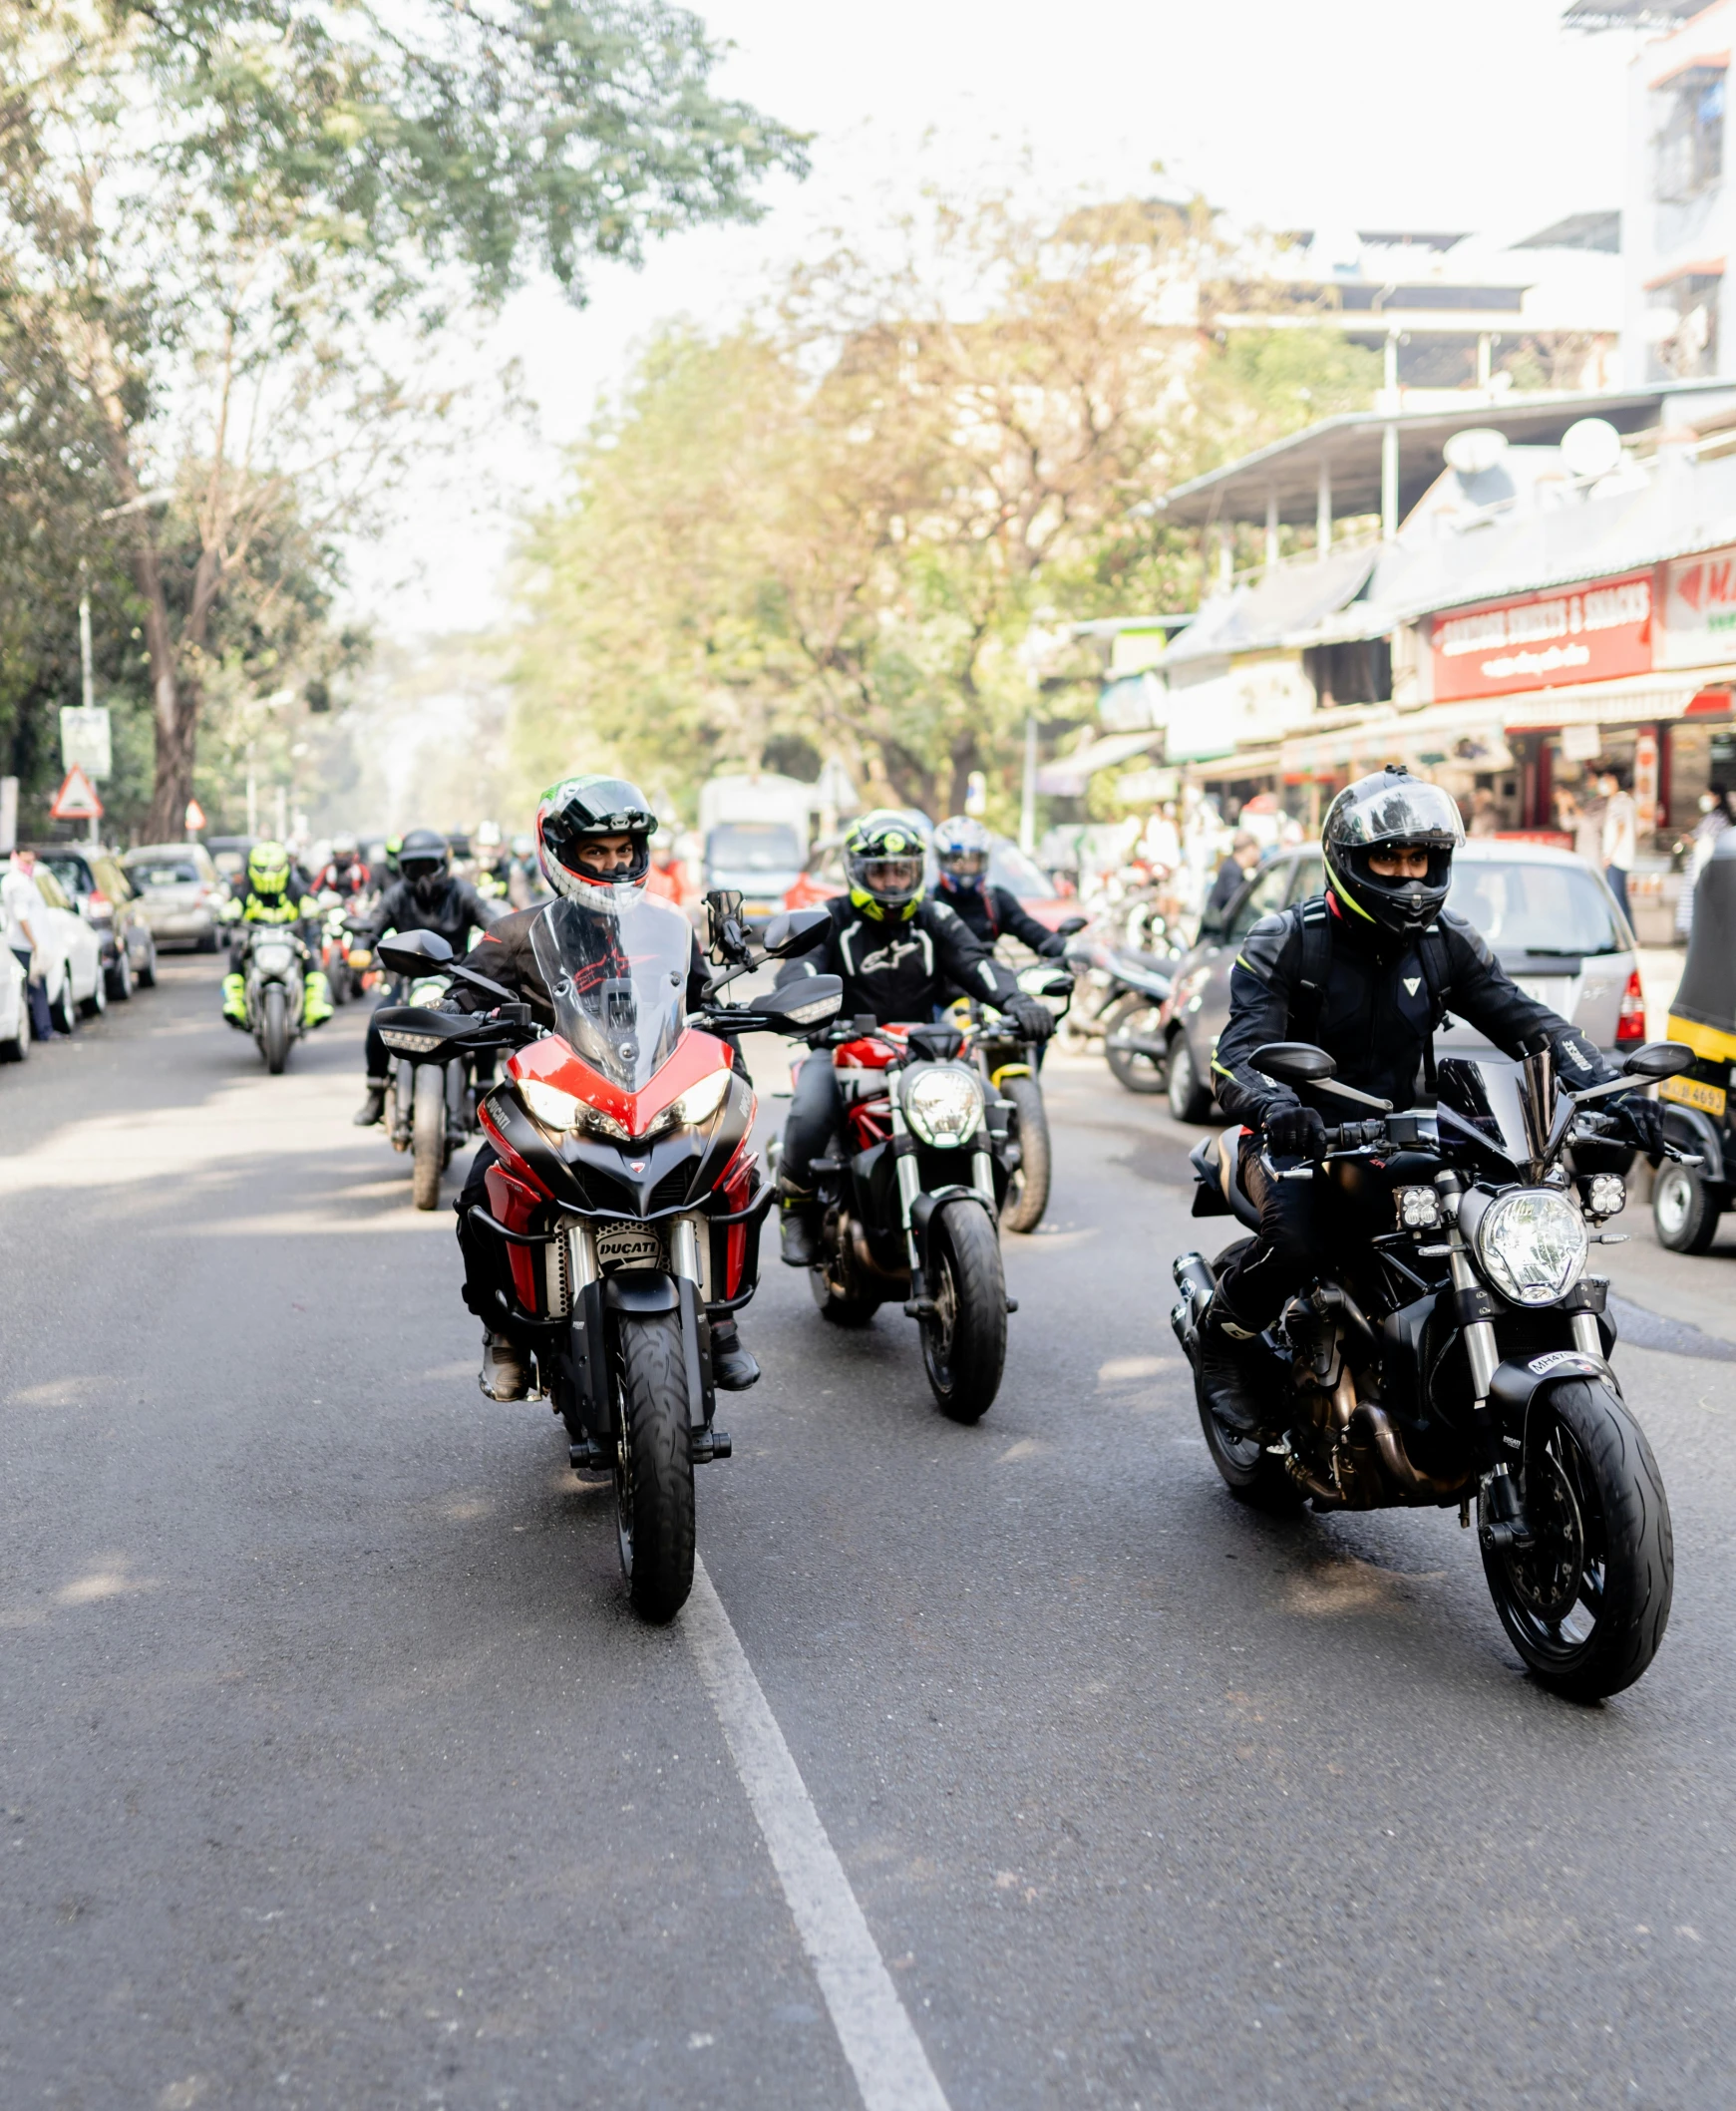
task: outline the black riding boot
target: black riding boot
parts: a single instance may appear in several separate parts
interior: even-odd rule
[[[781,1232],[781,1258],[785,1264],[804,1268],[816,1266],[820,1258],[820,1205],[816,1195],[797,1190],[786,1182],[782,1184],[780,1229]]]
[[[353,1118],[353,1125],[365,1127],[377,1125],[382,1120],[389,1084],[389,1080],[369,1078],[367,1082],[367,1095],[362,1106]]]
[[[1214,1297],[1199,1325],[1197,1369],[1201,1388],[1217,1421],[1232,1435],[1247,1438],[1259,1436],[1279,1421],[1274,1364],[1257,1331],[1242,1324],[1226,1307],[1220,1289]]]
[[[742,1344],[736,1322],[730,1318],[712,1324],[711,1333],[711,1358],[714,1384],[720,1389],[732,1391],[746,1390],[759,1380],[761,1373],[757,1360]]]

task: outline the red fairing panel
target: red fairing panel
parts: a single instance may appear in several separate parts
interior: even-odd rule
[[[727,1044],[714,1036],[695,1030],[685,1034],[667,1061],[639,1094],[626,1091],[590,1068],[559,1036],[547,1035],[512,1057],[506,1068],[514,1079],[542,1082],[585,1102],[622,1124],[637,1138],[683,1092],[731,1063]]]
[[[491,1214],[511,1231],[528,1232],[532,1213],[543,1198],[541,1193],[497,1165],[486,1170],[485,1185]],[[511,1244],[507,1245],[517,1297],[522,1309],[533,1314],[540,1313],[541,1301],[531,1249]]]

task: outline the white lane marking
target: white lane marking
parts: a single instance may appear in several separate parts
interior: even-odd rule
[[[949,2111],[945,2098],[895,1988],[775,1717],[703,1564],[696,1559],[694,1589],[681,1618],[702,1676],[856,2081],[867,2111]]]

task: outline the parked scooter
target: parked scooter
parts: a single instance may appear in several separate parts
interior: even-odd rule
[[[810,977],[744,1007],[711,1004],[690,1018],[684,1006],[692,933],[679,911],[643,897],[597,932],[598,915],[575,901],[552,900],[535,924],[532,948],[555,1009],[552,1030],[538,1027],[512,992],[453,958],[445,939],[423,930],[390,937],[379,948],[388,968],[419,979],[432,968],[498,1004],[494,1013],[468,1014],[409,1005],[382,1009],[377,1022],[389,1051],[418,1072],[494,1050],[515,1050],[479,1113],[500,1161],[487,1175],[488,1206],[469,1217],[499,1251],[500,1325],[528,1347],[537,1390],[564,1420],[574,1469],[613,1476],[620,1559],[635,1609],[650,1620],[671,1619],[688,1597],[695,1568],[694,1465],[731,1456],[730,1437],[715,1426],[710,1324],[749,1301],[757,1282],[760,1226],[775,1197],[750,1146],[756,1096],[730,1045],[744,1031],[810,1031],[838,1010],[842,986],[836,977]],[[758,961],[732,922],[715,935],[735,964],[710,983],[713,995]],[[790,921],[791,950],[810,940],[819,911]]]

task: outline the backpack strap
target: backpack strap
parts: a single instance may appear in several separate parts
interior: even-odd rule
[[[1299,904],[1296,912],[1301,933],[1301,953],[1296,989],[1290,1005],[1288,1029],[1294,1038],[1317,1045],[1324,1003],[1325,988],[1331,965],[1332,937],[1329,908],[1324,895],[1309,897]]]
[[[1425,1091],[1432,1099],[1438,1091],[1434,1039],[1446,1012],[1451,980],[1451,962],[1445,936],[1438,922],[1424,929],[1417,941],[1417,955],[1430,996],[1429,1016],[1423,1054],[1423,1072]]]
[[[1001,928],[995,889],[985,881],[981,890],[981,895],[989,928],[991,946],[1000,934]]]

